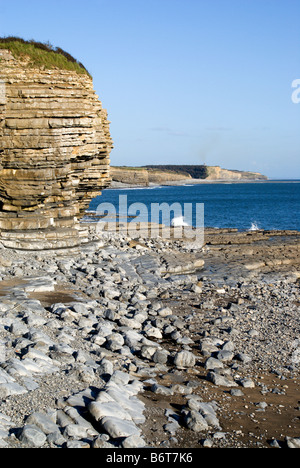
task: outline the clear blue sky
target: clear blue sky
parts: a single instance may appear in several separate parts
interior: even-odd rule
[[[94,78],[94,87],[109,115],[114,148],[111,154],[111,165],[182,164],[196,164],[219,165],[224,168],[259,171],[273,178],[300,178],[300,104],[294,104],[291,99],[293,80],[300,79],[300,0],[50,0],[15,0],[11,2],[0,0],[0,36],[14,35],[45,42],[61,47],[83,62]]]

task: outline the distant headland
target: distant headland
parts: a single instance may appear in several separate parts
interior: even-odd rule
[[[223,169],[219,166],[193,165],[150,165],[141,167],[123,166],[111,166],[110,173],[112,182],[110,187],[115,188],[123,186],[137,186],[166,185],[177,185],[189,183],[218,182],[223,182],[234,181],[232,182],[261,181],[268,180],[268,177],[257,172],[244,171]]]

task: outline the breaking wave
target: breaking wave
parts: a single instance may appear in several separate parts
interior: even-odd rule
[[[256,222],[252,222],[251,227],[250,226],[249,231],[255,231],[260,229],[257,223]]]
[[[175,227],[182,226],[189,226],[188,223],[187,224],[184,220],[184,217],[182,216],[178,216],[180,217],[173,218],[171,222],[171,226]]]

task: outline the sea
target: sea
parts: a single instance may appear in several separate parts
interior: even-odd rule
[[[293,230],[300,231],[300,180],[267,180],[269,181],[241,182],[203,183],[190,185],[170,186],[158,186],[143,188],[104,189],[102,195],[93,199],[83,221],[98,221],[94,215],[101,212],[106,207],[114,207],[116,214],[120,215],[121,199],[123,207],[125,201],[129,209],[127,213],[146,216],[145,221],[158,221],[151,218],[153,204],[161,204],[165,203],[169,206],[181,204],[182,212],[171,211],[170,224],[186,224],[197,226],[196,206],[203,206],[204,220],[203,218],[204,227],[219,228],[234,228],[240,231],[255,230]],[[193,216],[185,220],[186,206],[193,206]]]

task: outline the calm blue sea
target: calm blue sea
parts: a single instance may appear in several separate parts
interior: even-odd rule
[[[138,202],[144,204],[148,207],[149,217],[150,222],[151,203],[164,203],[172,204],[177,202],[181,204],[184,215],[183,203],[190,203],[195,204],[204,203],[204,227],[231,228],[236,228],[240,230],[258,229],[273,230],[300,230],[300,181],[270,181],[254,183],[219,183],[177,186],[169,186],[133,189],[108,189],[103,191],[101,196],[94,199],[90,204],[89,211],[96,211],[99,204],[109,203],[115,206],[117,214],[119,210],[119,195],[126,195],[128,206]]]

